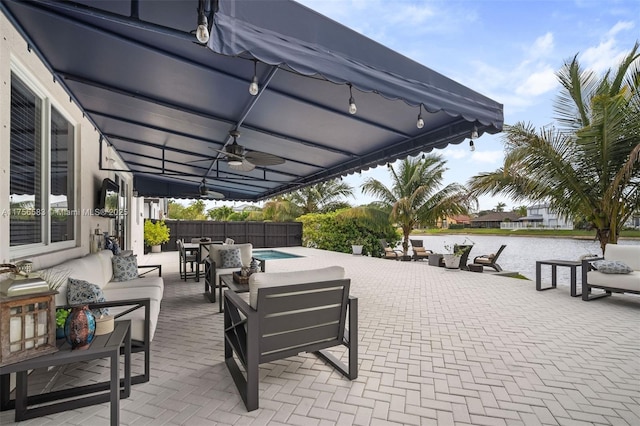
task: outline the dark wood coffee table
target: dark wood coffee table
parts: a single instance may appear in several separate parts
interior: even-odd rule
[[[219,312],[222,313],[223,311],[223,286],[226,285],[228,289],[236,293],[242,293],[249,292],[249,284],[241,284],[234,281],[232,274],[224,274],[220,276],[219,299]]]

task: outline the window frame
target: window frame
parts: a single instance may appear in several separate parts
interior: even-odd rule
[[[42,229],[40,242],[15,246],[9,245],[9,252],[12,258],[16,258],[47,253],[54,251],[72,248],[79,246],[80,222],[77,215],[72,215],[74,235],[73,239],[51,243],[51,173],[52,169],[51,160],[51,125],[52,113],[50,109],[54,108],[69,124],[73,129],[73,136],[70,140],[72,152],[71,156],[72,166],[70,170],[73,189],[69,197],[73,200],[74,205],[67,207],[70,212],[80,212],[79,164],[78,157],[80,125],[64,107],[57,101],[38,79],[16,60],[12,56],[10,66],[10,73],[17,78],[40,99],[42,108],[40,128],[41,133],[40,144],[42,154],[40,164],[40,203],[47,212],[46,216],[40,216]],[[8,151],[12,148],[9,140]],[[9,230],[12,225],[9,221]],[[9,169],[11,176],[11,165]]]

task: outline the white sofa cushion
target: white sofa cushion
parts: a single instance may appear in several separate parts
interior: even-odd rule
[[[626,264],[632,269],[636,271],[640,271],[640,245],[630,245],[606,244],[604,258],[607,260],[620,261]]]
[[[640,291],[640,271],[635,271],[628,274],[607,274],[597,271],[591,271],[587,273],[587,282],[591,285],[602,286],[627,290],[636,291]]]
[[[339,266],[333,266],[324,268],[300,271],[264,273],[255,273],[250,276],[249,281],[249,303],[252,308],[257,310],[257,303],[258,291],[260,288],[281,286],[306,283],[328,281],[342,279],[345,277],[345,272],[343,267]]]

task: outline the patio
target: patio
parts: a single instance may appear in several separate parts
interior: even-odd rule
[[[640,424],[640,298],[620,295],[588,303],[569,296],[569,287],[537,293],[534,282],[477,273],[448,271],[419,262],[395,262],[299,247],[278,249],[306,257],[268,261],[267,271],[299,270],[337,264],[343,265],[352,283],[352,294],[359,298],[359,378],[350,382],[313,355],[304,355],[261,366],[260,409],[248,414],[223,361],[222,314],[203,297],[203,283],[178,279],[178,252],[144,255],[138,263],[163,264],[165,296],[152,349],[152,377],[149,383],[134,386],[130,397],[121,401],[122,424],[305,424],[466,424],[491,425]],[[108,403],[28,421],[23,424],[109,424]],[[71,371],[42,373],[40,382],[49,387],[99,379],[106,373],[98,362]],[[13,424],[13,411],[0,413],[0,424]],[[60,376],[53,385],[47,381],[53,376]]]

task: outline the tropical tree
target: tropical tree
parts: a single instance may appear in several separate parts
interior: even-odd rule
[[[168,212],[167,217],[172,219],[189,220],[206,220],[204,210],[206,206],[202,200],[197,200],[192,202],[186,207],[177,202],[170,200],[168,204]]]
[[[504,140],[506,145],[504,166],[493,172],[482,173],[471,178],[470,185],[475,194],[506,194],[517,200],[533,202],[548,202],[555,212],[570,219],[585,217],[595,230],[603,252],[607,243],[617,243],[621,225],[640,207],[640,57],[637,42],[615,71],[610,70],[600,77],[580,66],[576,55],[556,73],[562,88],[554,106],[558,127],[548,127],[537,130],[530,124],[518,123],[512,126],[505,126]]]
[[[324,212],[332,211],[346,207],[351,207],[341,198],[353,196],[353,189],[349,184],[337,179],[330,180],[302,188],[293,192],[285,198],[299,207],[302,214]]]
[[[263,220],[267,220],[281,222],[294,221],[301,213],[301,209],[289,200],[281,196],[280,196],[265,202],[262,210],[263,214]]]
[[[207,210],[207,214],[212,220],[221,221],[225,221],[230,219],[228,219],[235,211],[229,206],[219,206],[221,207],[214,208]]]
[[[401,228],[403,236],[403,250],[407,254],[410,233],[418,223],[433,224],[439,218],[451,215],[466,213],[477,202],[462,185],[453,183],[441,188],[446,162],[439,154],[428,154],[421,159],[411,157],[401,161],[397,171],[394,167],[388,166],[392,182],[389,188],[375,178],[368,178],[361,186],[363,193],[377,197],[382,206],[390,210],[389,219]]]
[[[504,210],[506,206],[506,204],[502,202],[500,202],[495,206],[494,211],[497,212],[504,212]]]

